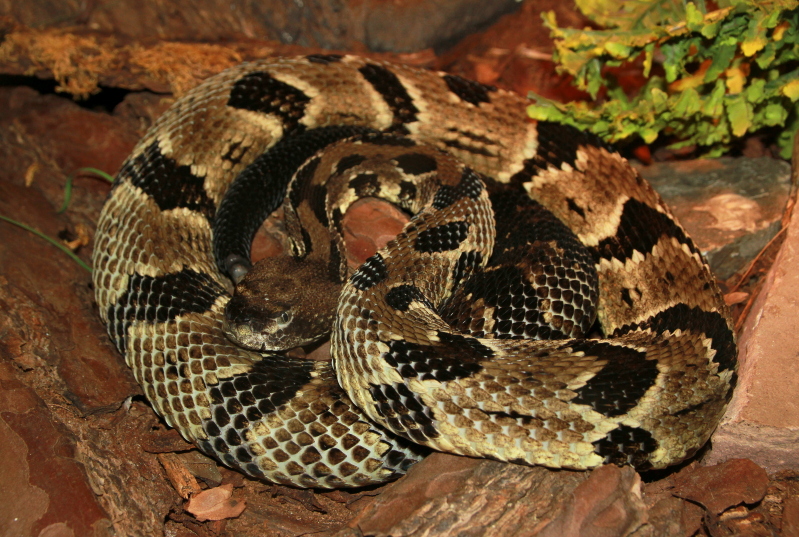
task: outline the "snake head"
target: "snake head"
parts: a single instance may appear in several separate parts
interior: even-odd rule
[[[330,281],[326,270],[321,265],[312,261],[301,261],[291,257],[277,257],[260,260],[236,283],[234,295],[226,305],[223,328],[228,338],[240,346],[257,351],[281,351],[309,344],[327,335],[331,328],[341,284]]]

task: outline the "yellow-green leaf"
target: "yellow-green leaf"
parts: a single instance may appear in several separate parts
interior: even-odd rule
[[[785,108],[777,104],[769,104],[764,111],[763,115],[765,123],[768,125],[782,125],[787,118],[788,114]]]
[[[593,97],[604,95],[602,102],[584,102],[553,106],[540,101],[533,116],[575,125],[610,139],[622,139],[634,135],[650,141],[662,133],[687,145],[703,146],[706,155],[718,155],[728,150],[734,137],[769,126],[780,126],[778,143],[783,150],[792,143],[783,133],[799,129],[799,71],[795,65],[799,58],[799,0],[668,0],[575,0],[594,23],[607,28],[558,28],[553,13],[542,15],[553,36],[559,68],[572,74],[578,86],[589,91]],[[648,80],[637,92],[625,93],[610,68],[626,64],[640,69]],[[663,70],[659,73],[654,68],[656,62]]]
[[[758,36],[750,40],[744,41],[741,45],[741,49],[745,56],[750,57],[764,48],[768,42],[766,38],[762,36]]]
[[[654,142],[658,137],[658,131],[653,129],[645,128],[640,130],[640,135],[645,143],[650,144]]]
[[[752,116],[751,107],[739,94],[727,100],[725,108],[727,113],[727,118],[729,119],[733,135],[738,136],[743,136],[748,130],[751,125]]]
[[[700,31],[703,36],[708,39],[715,37],[718,33],[720,26],[720,21],[714,22],[707,22],[701,27]]]
[[[723,110],[723,100],[725,92],[725,84],[720,79],[716,83],[714,88],[708,97],[706,98],[703,110],[705,114],[712,118],[720,118]]]
[[[654,48],[654,43],[649,43],[644,47],[645,53],[643,64],[643,77],[649,77],[653,63],[655,47]]]
[[[617,42],[609,42],[605,44],[605,48],[609,54],[617,58],[627,58],[630,54],[631,48],[627,46]]]
[[[549,29],[553,31],[553,34],[560,34],[557,24],[556,15],[554,11],[542,12],[541,17],[543,22]],[[561,36],[559,35],[552,35],[553,39]]]
[[[743,91],[744,85],[746,81],[746,74],[738,67],[733,67],[725,71],[728,94],[737,94]]]
[[[782,40],[786,30],[791,27],[787,21],[782,23],[775,27],[773,32],[772,37],[776,42]]]
[[[702,102],[698,92],[694,88],[690,88],[680,93],[674,106],[674,113],[683,116],[689,116],[700,111]]]
[[[724,43],[717,47],[715,53],[712,58],[712,62],[710,66],[704,74],[704,82],[710,82],[716,80],[722,72],[728,68],[734,57],[736,52],[737,46],[735,43]]]
[[[690,2],[685,5],[685,13],[686,23],[689,29],[693,30],[697,30],[701,29],[704,24],[704,16],[699,10],[694,3]]]
[[[765,84],[765,80],[761,79],[754,79],[750,84],[745,91],[747,100],[752,103],[757,103],[761,101],[764,97]]]
[[[652,88],[650,91],[651,100],[655,106],[660,105],[666,102],[668,98],[668,94],[658,88]]]
[[[799,80],[793,80],[785,84],[781,89],[782,93],[793,101],[797,101],[799,98]]]

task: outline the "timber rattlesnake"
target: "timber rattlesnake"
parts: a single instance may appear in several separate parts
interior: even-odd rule
[[[587,468],[608,462],[633,464],[640,469],[661,468],[691,456],[708,438],[723,413],[736,381],[736,347],[729,313],[706,263],[659,197],[617,153],[572,128],[525,120],[525,100],[514,94],[449,75],[346,56],[318,55],[247,63],[214,76],[177,101],[146,134],[122,168],[99,221],[94,250],[94,286],[103,321],[156,411],[202,450],[251,475],[305,487],[358,486],[390,479],[424,455],[424,450],[406,439],[444,451],[554,467]],[[341,297],[318,299],[339,304],[331,335],[335,373],[329,364],[243,349],[224,334],[248,336],[233,318],[248,317],[254,307],[244,301],[224,312],[233,286],[226,270],[238,280],[248,268],[249,240],[266,214],[281,204],[290,175],[298,169],[284,205],[296,255],[309,259],[318,254],[327,277],[346,280]],[[325,225],[339,230],[342,214],[357,197],[386,195],[417,214],[400,236],[345,279],[338,233],[325,237]],[[275,335],[291,324],[291,304],[265,310]],[[545,253],[514,258],[520,246],[536,241]],[[594,303],[602,339],[585,339],[593,318]],[[492,277],[512,272],[512,283],[497,284]],[[471,283],[470,275],[482,273],[492,284]],[[498,262],[493,242],[513,260]],[[560,232],[563,222],[583,246]],[[547,340],[519,339],[532,336],[570,338]],[[378,171],[361,167],[373,159]],[[315,155],[329,141],[334,148]],[[230,231],[244,221],[245,232]]]

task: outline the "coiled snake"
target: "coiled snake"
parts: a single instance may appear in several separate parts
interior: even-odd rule
[[[449,75],[347,56],[316,55],[245,63],[213,77],[177,101],[145,135],[121,169],[98,223],[94,254],[96,299],[111,336],[158,414],[204,451],[252,476],[304,487],[358,486],[391,479],[423,456],[427,448],[529,464],[582,469],[609,462],[657,469],[686,459],[705,443],[723,413],[736,379],[736,347],[728,309],[702,256],[652,188],[619,155],[587,135],[567,127],[525,120],[526,101],[514,94]],[[341,219],[348,206],[363,196],[382,196],[415,215],[402,234],[348,277],[342,254]],[[282,203],[294,256],[249,268],[249,241],[264,218]],[[299,345],[317,336],[331,330],[333,366],[262,349]],[[306,277],[321,281],[321,291],[309,289]]]

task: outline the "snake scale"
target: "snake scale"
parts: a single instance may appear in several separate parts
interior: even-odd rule
[[[109,333],[157,413],[203,451],[252,476],[302,487],[347,487],[382,482],[401,474],[430,449],[556,468],[586,469],[605,463],[631,464],[640,470],[662,468],[691,456],[706,442],[723,413],[736,382],[736,344],[729,312],[701,254],[656,193],[620,155],[590,136],[565,126],[526,120],[526,101],[517,95],[451,75],[349,56],[316,55],[249,62],[215,75],[176,101],[146,134],[123,165],[99,220],[93,257],[96,300]],[[364,196],[384,197],[414,215],[401,234],[349,276],[342,258],[341,219],[348,206]],[[294,256],[259,287],[247,282],[271,271],[249,266],[250,239],[266,216],[282,204]],[[289,301],[291,285],[317,308],[331,339],[332,365],[279,352],[254,333],[261,328],[288,347],[303,342],[289,336],[310,326]],[[326,281],[321,292],[307,288],[305,273]]]

